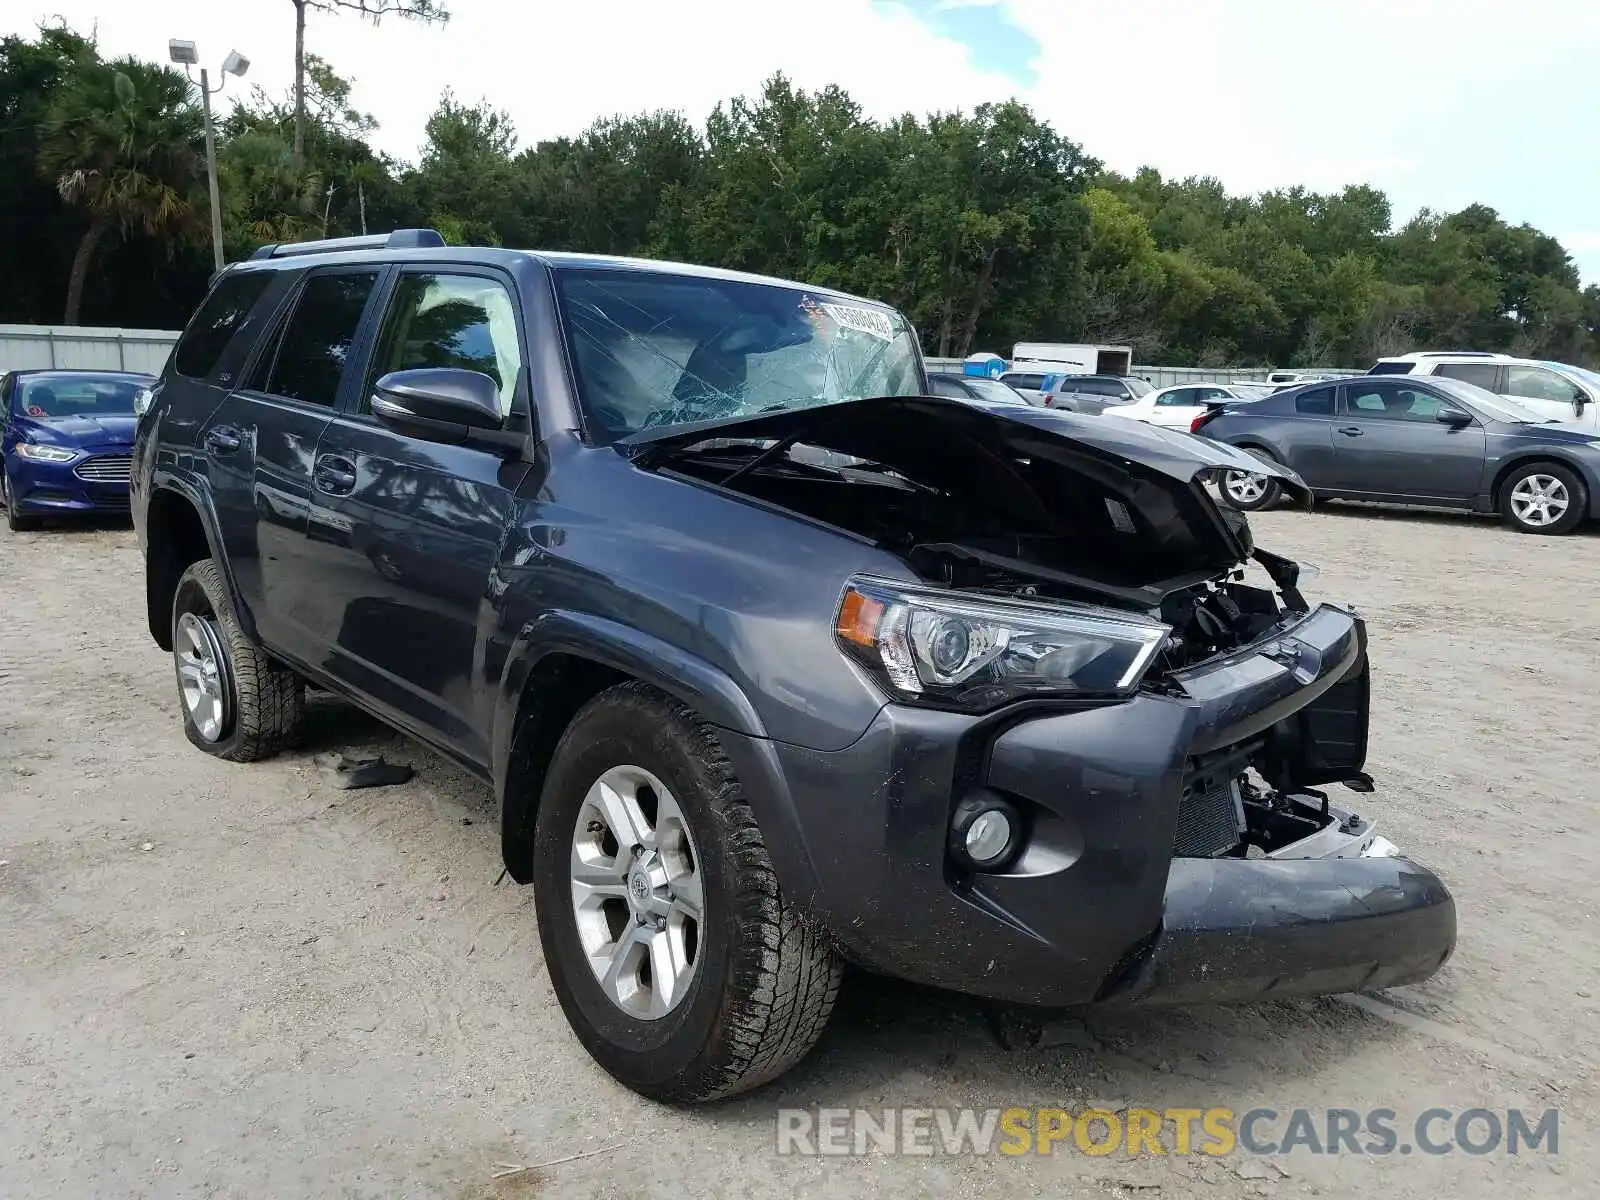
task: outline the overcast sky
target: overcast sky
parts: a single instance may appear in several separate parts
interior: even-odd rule
[[[1240,192],[1300,183],[1324,190],[1366,181],[1388,192],[1399,221],[1424,206],[1446,212],[1478,200],[1560,237],[1590,282],[1600,281],[1600,165],[1594,134],[1600,111],[1600,3],[1590,0],[959,0],[447,0],[455,18],[444,29],[413,26],[391,16],[377,30],[351,15],[310,14],[307,45],[356,82],[357,105],[380,119],[379,146],[400,158],[415,159],[425,120],[443,88],[508,109],[524,142],[578,132],[596,117],[670,107],[699,120],[719,100],[752,90],[778,69],[808,89],[838,82],[875,116],[961,107],[1015,95],[1115,170],[1154,165],[1168,175],[1210,174]],[[279,0],[0,0],[0,31],[25,33],[56,13],[81,30],[97,27],[102,51],[164,58],[169,37],[195,39],[209,64],[236,47],[252,60],[248,81],[286,92],[292,76],[293,10]]]

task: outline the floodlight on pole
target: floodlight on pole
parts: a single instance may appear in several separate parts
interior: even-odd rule
[[[214,266],[220,272],[224,264],[220,201],[216,159],[214,127],[210,102],[212,95],[222,90],[228,75],[243,77],[249,68],[249,59],[236,50],[231,50],[221,65],[222,79],[216,90],[210,87],[208,70],[200,68],[199,86],[202,96]],[[169,42],[169,57],[172,62],[184,66],[187,74],[190,68],[200,64],[196,42],[172,38]]]

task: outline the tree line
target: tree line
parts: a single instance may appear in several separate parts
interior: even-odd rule
[[[352,106],[350,82],[303,45],[303,3],[296,1],[299,86],[283,97],[254,88],[233,97],[217,128],[225,254],[233,262],[263,243],[431,225],[452,242],[552,248],[686,260],[808,281],[888,300],[914,320],[927,353],[951,357],[1034,339],[1132,344],[1137,362],[1226,366],[1364,366],[1377,356],[1425,347],[1495,350],[1585,364],[1600,361],[1600,286],[1585,287],[1558,239],[1478,204],[1448,215],[1425,211],[1396,226],[1387,196],[1364,184],[1325,194],[1296,187],[1237,197],[1211,178],[1166,179],[1155,167],[1120,176],[1015,100],[961,112],[873,121],[838,87],[808,92],[775,75],[756,95],[724,102],[699,126],[670,111],[602,119],[577,136],[521,145],[510,112],[444,94],[428,123],[418,160],[402,163],[371,148],[377,120]],[[130,57],[103,58],[93,40],[59,24],[0,43],[0,322],[178,327],[205,291],[210,270],[202,121],[197,90],[180,70]],[[423,3],[413,15],[442,20],[443,11]]]

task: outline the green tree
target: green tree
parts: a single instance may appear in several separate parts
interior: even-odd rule
[[[85,283],[96,248],[107,233],[139,231],[149,236],[180,240],[193,234],[200,224],[194,199],[203,119],[192,101],[189,82],[180,72],[131,58],[80,67],[52,104],[43,120],[39,164],[66,202],[83,210],[87,220],[72,260],[63,319],[70,326],[78,321]]]
[[[41,125],[53,101],[76,72],[99,61],[93,43],[60,24],[42,27],[35,41],[11,35],[0,40],[0,276],[7,284],[0,292],[0,320],[41,322],[54,320],[60,311],[72,248],[64,227],[70,222],[54,182],[38,170]]]

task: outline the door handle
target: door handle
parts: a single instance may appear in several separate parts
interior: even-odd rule
[[[315,483],[318,490],[334,495],[348,495],[354,490],[357,480],[355,465],[348,459],[338,455],[324,454],[316,460]]]
[[[1337,430],[1340,434],[1351,437],[1356,437],[1363,436],[1363,431],[1360,427],[1348,426]]]
[[[209,450],[221,457],[238,451],[242,444],[242,437],[239,431],[231,427],[218,426],[211,429],[205,434],[204,443]]]

